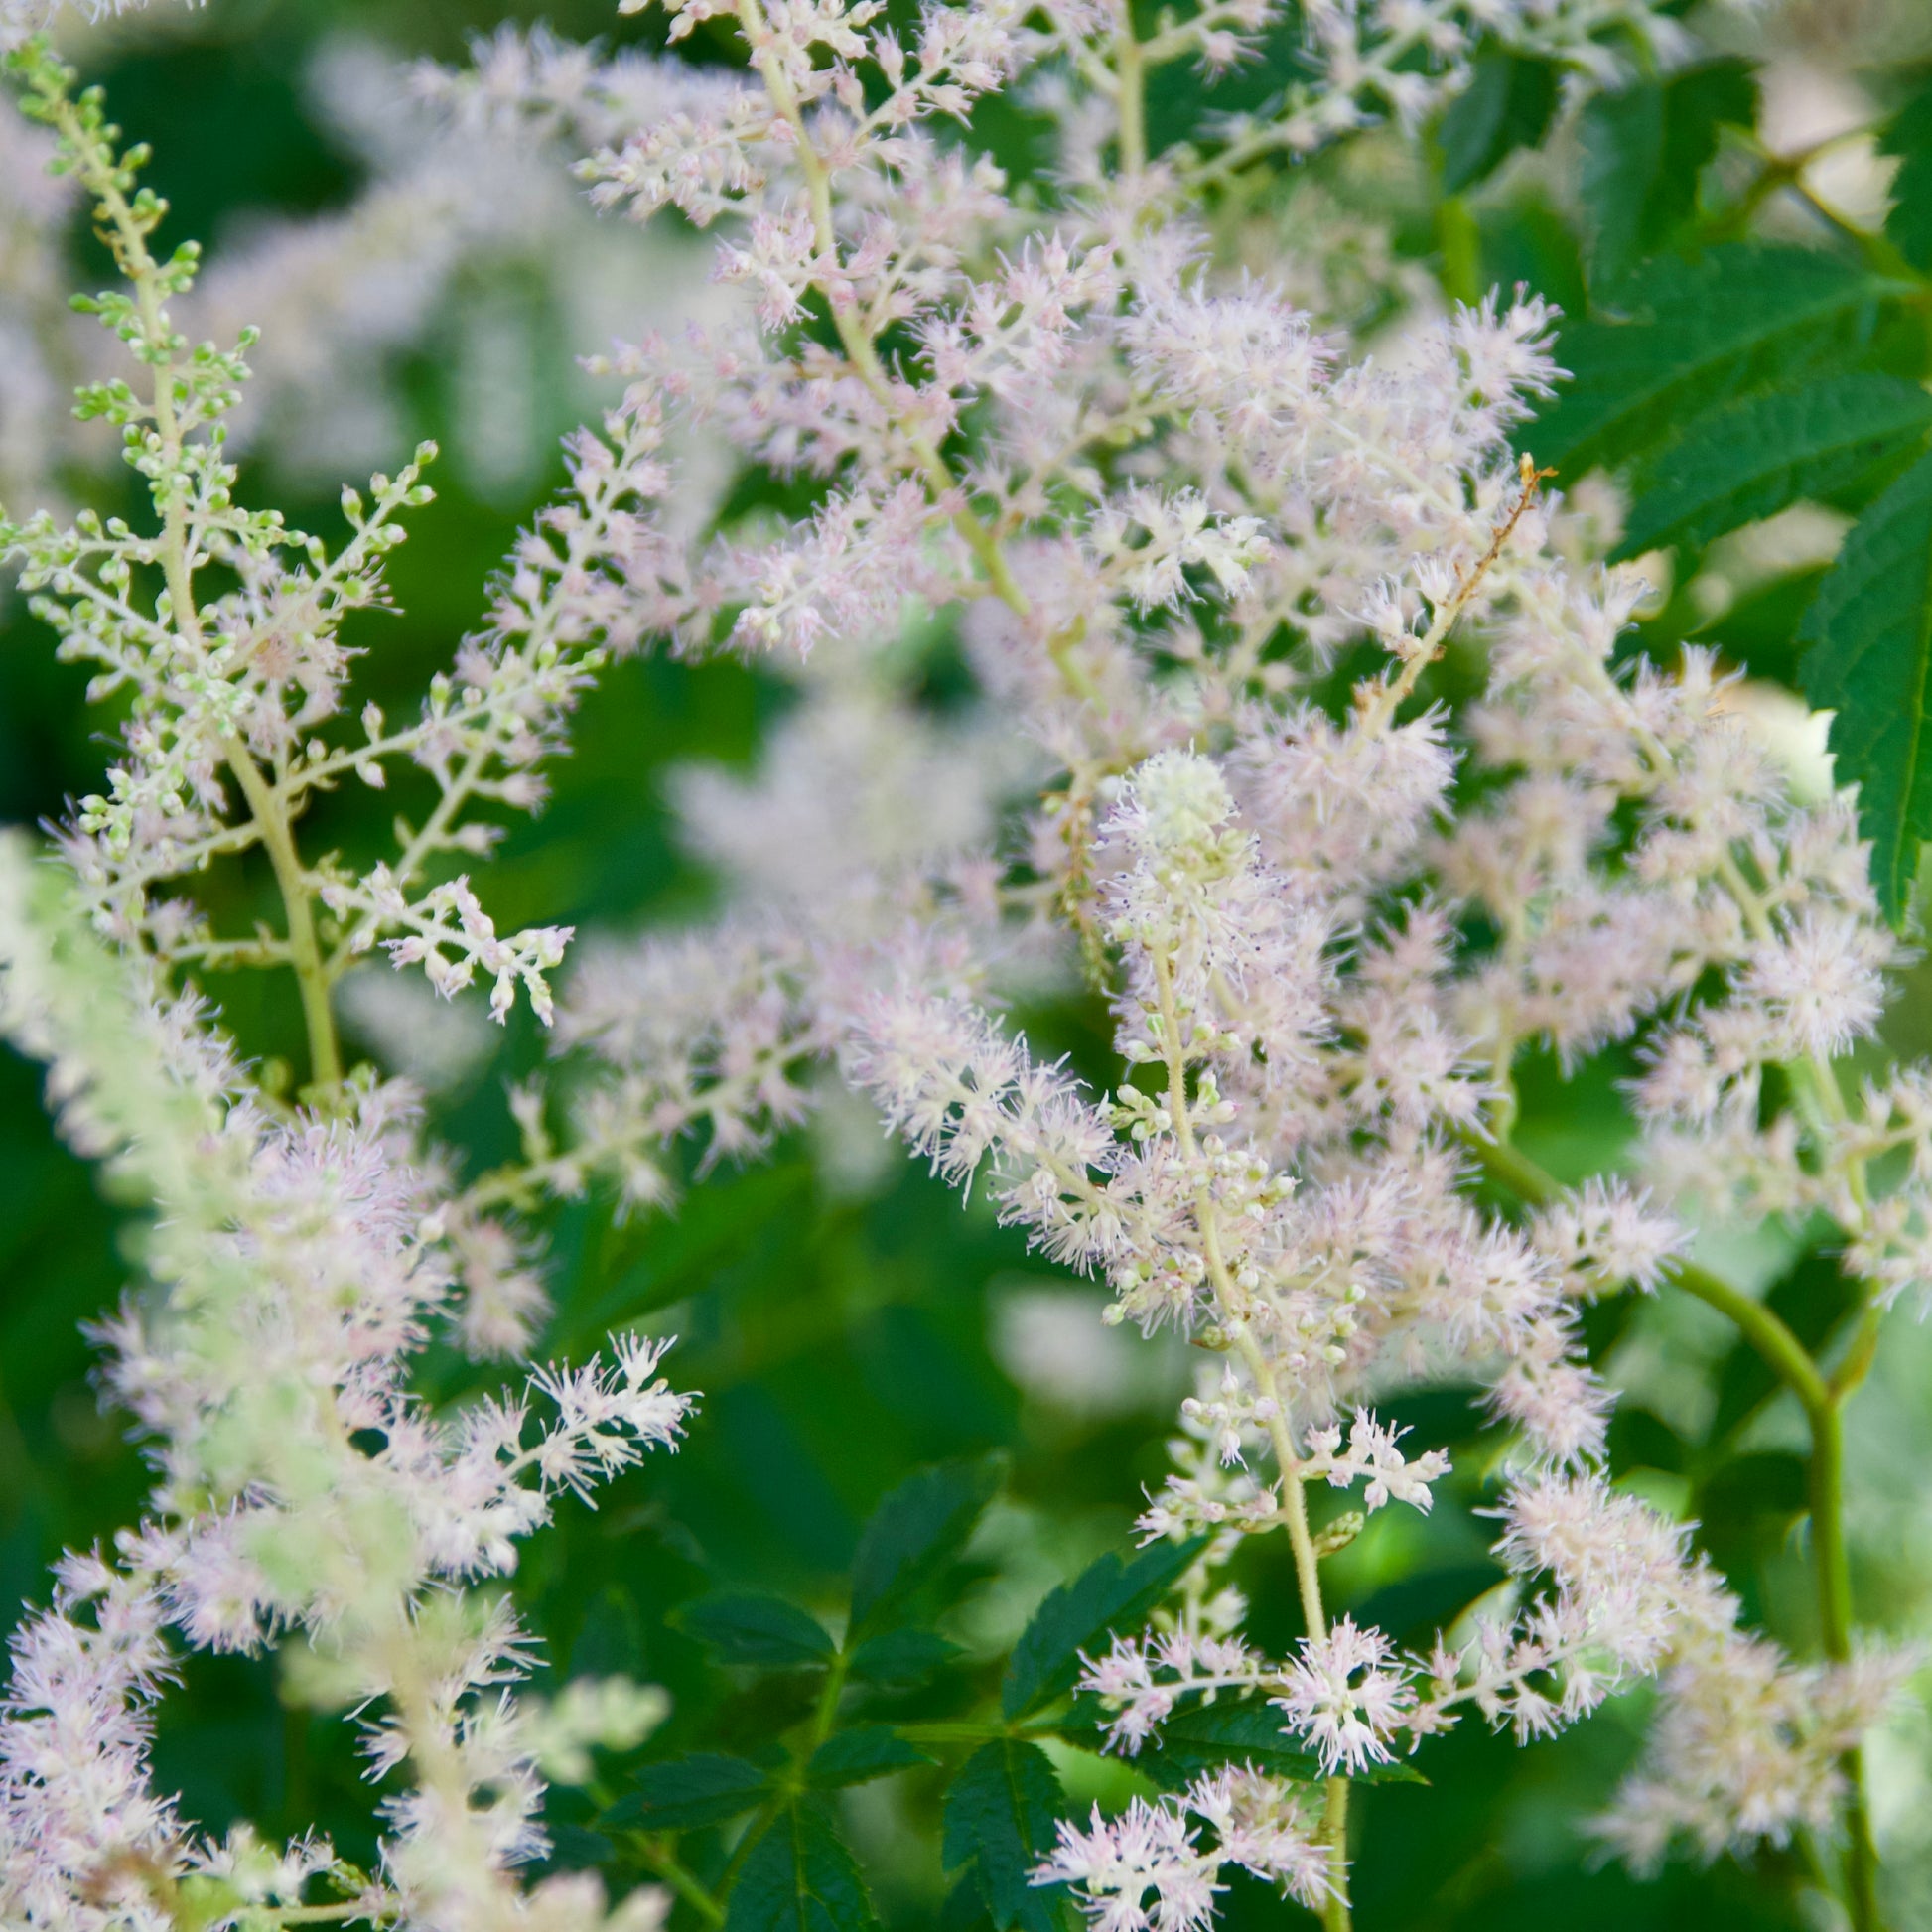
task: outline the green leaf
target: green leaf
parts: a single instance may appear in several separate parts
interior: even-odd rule
[[[1715,154],[1722,122],[1750,126],[1756,110],[1749,65],[1739,60],[1723,60],[1679,70],[1666,80],[1645,80],[1592,98],[1582,115],[1582,195],[1589,219],[1592,271],[1600,281],[1617,281],[1642,259],[1656,252],[1695,212],[1700,173]]]
[[[1719,640],[1727,660],[1746,666],[1752,676],[1766,677],[1795,689],[1798,683],[1799,633],[1803,619],[1830,565],[1818,562],[1778,576],[1752,588],[1730,606],[1699,622],[1693,635]]]
[[[1517,434],[1519,446],[1574,478],[1595,466],[1618,464],[1668,437],[1683,419],[1851,353],[1870,333],[1880,298],[1901,288],[1822,254],[1752,245],[1716,249],[1693,263],[1666,258],[1644,269],[1619,292],[1628,319],[1588,321],[1563,331],[1557,356],[1574,378],[1549,410]]]
[[[999,1485],[1003,1468],[997,1456],[952,1462],[917,1471],[886,1495],[863,1529],[853,1567],[852,1633],[859,1636],[877,1628],[914,1592],[955,1559]]]
[[[864,1782],[912,1765],[933,1763],[934,1759],[897,1735],[889,1725],[861,1725],[836,1733],[816,1749],[806,1768],[807,1782],[816,1787],[829,1788]]]
[[[1259,1771],[1291,1781],[1319,1784],[1325,1778],[1318,1755],[1301,1746],[1284,1727],[1284,1716],[1264,1699],[1219,1697],[1211,1705],[1191,1699],[1161,1724],[1158,1746],[1147,1747],[1133,1760],[1135,1767],[1163,1789],[1177,1790],[1229,1763],[1250,1765]],[[1060,1733],[1069,1741],[1093,1750],[1102,1747],[1097,1731],[1105,1714],[1094,1701],[1082,1698]],[[1366,1782],[1427,1782],[1408,1762],[1399,1759],[1387,1764],[1366,1766],[1357,1779]]]
[[[1538,146],[1550,126],[1559,96],[1559,69],[1554,64],[1490,46],[1471,64],[1469,83],[1449,104],[1438,129],[1445,191],[1456,195],[1487,177],[1516,148]]]
[[[900,1688],[910,1687],[924,1682],[951,1659],[962,1654],[962,1647],[929,1630],[900,1629],[865,1639],[852,1654],[848,1666],[851,1677]]]
[[[716,1175],[681,1204],[676,1216],[657,1214],[621,1222],[607,1219],[584,1253],[559,1312],[559,1339],[593,1345],[609,1332],[712,1285],[724,1258],[743,1255],[758,1232],[797,1208],[813,1183],[809,1163],[783,1163]]]
[[[1802,389],[1754,397],[1695,419],[1682,438],[1647,461],[1633,483],[1633,505],[1627,532],[1612,557],[1617,561],[1669,543],[1701,547],[1723,532],[1773,514],[1800,498],[1815,498],[1848,486],[1922,439],[1932,419],[1932,394],[1880,374],[1855,374],[1823,380]]]
[[[1021,1635],[1009,1662],[1002,1688],[1002,1710],[1009,1719],[1024,1716],[1070,1687],[1080,1671],[1079,1654],[1102,1645],[1110,1632],[1135,1627],[1195,1561],[1206,1540],[1198,1537],[1178,1544],[1159,1543],[1124,1564],[1118,1554],[1109,1551],[1077,1579],[1050,1591]]]
[[[1829,738],[1839,783],[1858,783],[1860,827],[1872,846],[1872,874],[1880,904],[1894,923],[1903,918],[1915,875],[1920,841],[1932,832],[1932,750],[1927,743],[1928,674],[1932,672],[1932,455],[1921,457],[1856,522],[1806,617],[1802,633],[1809,646],[1800,667],[1805,695],[1815,708],[1835,711]]]
[[[1135,1764],[1165,1788],[1178,1788],[1230,1761],[1251,1764],[1258,1770],[1290,1780],[1318,1784],[1323,1775],[1319,1759],[1284,1729],[1285,1716],[1263,1700],[1221,1698],[1210,1704],[1195,1703],[1174,1712],[1159,1729],[1159,1750],[1143,1750]]]
[[[980,1892],[996,1932],[1058,1932],[1064,1923],[1064,1887],[1032,1885],[1029,1874],[1050,1855],[1063,1797],[1052,1763],[1037,1745],[1007,1737],[976,1749],[947,1791],[944,1807],[943,1861],[948,1869],[975,1861]]]
[[[670,1620],[716,1652],[726,1662],[791,1669],[828,1662],[837,1650],[829,1633],[806,1611],[772,1594],[749,1591],[711,1592],[680,1605]]]
[[[755,1846],[731,1894],[724,1932],[877,1932],[878,1923],[854,1858],[819,1811],[808,1804],[793,1804],[782,1811]]]
[[[1844,1273],[1834,1252],[1808,1252],[1764,1297],[1766,1305],[1814,1356],[1823,1353],[1835,1329],[1858,1309],[1858,1285]],[[1724,1445],[1784,1386],[1756,1350],[1741,1338],[1735,1342],[1719,1367],[1717,1405],[1706,1433],[1707,1445]]]
[[[742,1758],[715,1754],[697,1754],[646,1765],[636,1774],[632,1789],[604,1812],[601,1822],[609,1826],[625,1825],[646,1831],[685,1830],[721,1823],[755,1808],[770,1795],[766,1771]]]
[[[1932,79],[1927,82],[1884,129],[1878,144],[1883,152],[1900,158],[1901,165],[1891,184],[1892,207],[1885,223],[1885,235],[1915,268],[1932,273]]]
[[[977,1863],[969,1863],[941,1905],[937,1922],[937,1932],[990,1932],[991,1921],[983,1890],[979,1882]]]

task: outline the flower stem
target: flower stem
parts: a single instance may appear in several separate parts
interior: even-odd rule
[[[671,1848],[672,1840],[666,1837],[641,1836],[637,1842],[643,1860],[678,1895],[693,1907],[707,1924],[718,1928],[726,1922],[725,1907],[676,1857]]]
[[[198,657],[205,647],[194,582],[197,554],[178,473],[185,445],[184,423],[176,405],[176,374],[184,350],[166,313],[162,269],[147,245],[147,231],[128,199],[123,179],[106,161],[72,102],[60,102],[53,123],[78,164],[78,177],[106,218],[110,248],[134,296],[144,359],[152,369],[151,413],[169,483],[155,492],[162,525],[155,547],[166,584],[168,616],[184,641]],[[239,738],[228,738],[222,748],[268,851],[285,908],[290,963],[297,974],[308,1038],[313,1084],[332,1102],[340,1092],[343,1071],[329,1001],[329,978],[316,936],[309,886],[296,852],[288,814]]]
[[[1813,1550],[1817,1574],[1822,1646],[1828,1658],[1837,1663],[1849,1663],[1853,1654],[1853,1610],[1849,1556],[1844,1527],[1842,1395],[1835,1393],[1812,1423],[1813,1451],[1810,1468]],[[1840,1768],[1845,1780],[1845,1868],[1846,1900],[1855,1932],[1881,1932],[1876,1893],[1877,1853],[1872,1836],[1862,1746],[1856,1743],[1841,1756]]]
[[[1316,1555],[1310,1530],[1301,1460],[1272,1363],[1247,1321],[1247,1300],[1229,1272],[1220,1236],[1218,1208],[1210,1181],[1203,1176],[1196,1187],[1195,1212],[1206,1267],[1230,1345],[1239,1353],[1267,1406],[1267,1429],[1284,1485],[1283,1519],[1292,1546],[1305,1624],[1310,1640],[1319,1640],[1328,1633]],[[1161,1027],[1161,1044],[1168,1076],[1168,1109],[1183,1162],[1192,1165],[1198,1156],[1187,1093],[1186,1066],[1172,961],[1160,948],[1151,948]],[[1326,1849],[1330,1889],[1323,1913],[1325,1932],[1348,1932],[1351,1922],[1347,1855],[1348,1779],[1333,1776],[1326,1781],[1321,1838]]]
[[[313,915],[310,887],[295,847],[291,825],[276,796],[244,745],[231,739],[224,748],[227,761],[259,827],[284,903],[288,932],[288,960],[297,978],[309,1046],[312,1082],[324,1100],[333,1103],[340,1094],[344,1072],[330,1002],[330,973],[321,951]]]
[[[1133,20],[1132,0],[1116,0],[1121,18],[1115,41],[1116,102],[1118,117],[1118,159],[1122,173],[1131,178],[1144,172],[1148,161],[1143,52]]]
[[[1830,1380],[1787,1324],[1771,1310],[1693,1261],[1675,1257],[1663,1268],[1664,1279],[1725,1314],[1798,1400],[1806,1416],[1812,1446],[1808,1475],[1821,1647],[1829,1660],[1840,1665],[1852,1659],[1854,1619],[1849,1555],[1844,1529],[1843,1405],[1868,1364],[1873,1323],[1868,1311],[1845,1363]],[[1862,1747],[1855,1743],[1841,1758],[1847,1838],[1844,1865],[1845,1902],[1854,1932],[1883,1932],[1876,1896],[1877,1854],[1871,1831]],[[1512,1145],[1464,1132],[1460,1140],[1488,1174],[1528,1205],[1544,1204],[1561,1193],[1560,1182]]]

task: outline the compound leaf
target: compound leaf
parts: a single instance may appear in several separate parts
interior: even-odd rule
[[[1559,70],[1555,65],[1493,46],[1484,50],[1471,65],[1468,84],[1450,103],[1437,129],[1446,191],[1456,195],[1487,177],[1517,148],[1538,146],[1550,126],[1559,96]]]
[[[1932,418],[1932,395],[1908,383],[1876,374],[1855,374],[1819,381],[1800,389],[1753,397],[1696,419],[1682,438],[1649,461],[1635,479],[1629,526],[1613,557],[1626,559],[1670,542],[1700,547],[1725,531],[1772,514],[1801,498],[1817,497],[1847,486],[1921,441]]]
[[[674,1623],[715,1651],[724,1661],[777,1668],[795,1668],[828,1662],[837,1648],[824,1628],[806,1611],[775,1595],[751,1591],[714,1591],[682,1604],[673,1615]]]
[[[927,1754],[901,1738],[887,1725],[861,1725],[833,1734],[813,1753],[806,1770],[807,1783],[823,1789],[865,1782],[902,1768],[935,1761]]]
[[[782,1810],[754,1848],[731,1894],[724,1932],[878,1932],[878,1922],[856,1863],[827,1820],[810,1804],[793,1804]]]
[[[1835,711],[1829,739],[1839,783],[1858,783],[1861,830],[1872,845],[1872,876],[1882,907],[1895,922],[1903,916],[1916,869],[1919,843],[1932,832],[1932,748],[1927,741],[1928,678],[1932,676],[1932,455],[1922,456],[1856,522],[1806,616],[1802,635],[1810,646],[1799,667],[1805,695],[1815,708]]]
[[[1574,377],[1549,410],[1517,434],[1520,446],[1573,478],[1595,466],[1619,464],[1671,436],[1679,422],[1737,396],[1785,382],[1831,358],[1847,356],[1869,336],[1879,300],[1896,287],[1861,269],[1809,251],[1748,245],[1718,249],[1691,263],[1667,257],[1643,269],[1619,292],[1628,319],[1595,319],[1563,331],[1557,355]]]
[[[1006,1737],[982,1746],[969,1758],[947,1792],[944,1808],[943,1862],[948,1869],[976,1861],[979,1891],[996,1932],[1058,1932],[1064,1923],[1063,1888],[1034,1886],[1029,1874],[1050,1855],[1063,1794],[1051,1762],[1037,1745]]]
[[[954,1560],[999,1486],[1002,1470],[999,1458],[989,1456],[970,1461],[952,1461],[917,1471],[886,1495],[862,1531],[853,1568],[852,1632],[861,1636],[877,1628],[915,1591]]]
[[[1079,1673],[1079,1652],[1100,1646],[1109,1632],[1138,1624],[1196,1559],[1206,1540],[1192,1538],[1182,1543],[1159,1543],[1124,1564],[1116,1552],[1107,1553],[1072,1582],[1049,1592],[1018,1640],[1002,1684],[1002,1710],[1009,1719],[1025,1715],[1070,1687]]]
[[[1582,116],[1582,193],[1589,217],[1592,271],[1600,281],[1614,282],[1665,243],[1695,210],[1699,176],[1715,152],[1721,123],[1751,124],[1756,100],[1747,63],[1726,59],[1683,69],[1664,80],[1645,80],[1592,98]]]
[[[770,1794],[765,1770],[738,1757],[705,1753],[648,1764],[636,1773],[632,1789],[608,1809],[601,1822],[608,1825],[630,1825],[646,1831],[685,1830],[721,1823],[757,1807]]]

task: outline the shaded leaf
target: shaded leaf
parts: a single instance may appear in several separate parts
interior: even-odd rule
[[[1755,117],[1755,94],[1747,63],[1724,60],[1682,69],[1663,80],[1645,80],[1592,96],[1581,119],[1583,199],[1589,217],[1591,268],[1598,280],[1615,281],[1662,246],[1695,211],[1699,177],[1716,152],[1720,124],[1727,122],[1749,127]]]
[[[1320,1760],[1284,1729],[1284,1716],[1264,1699],[1222,1697],[1210,1704],[1191,1699],[1161,1724],[1158,1744],[1146,1747],[1132,1760],[1136,1769],[1166,1790],[1180,1790],[1202,1775],[1215,1773],[1227,1764],[1246,1764],[1275,1777],[1306,1783],[1323,1782]],[[1098,1728],[1106,1716],[1096,1701],[1082,1699],[1061,1734],[1091,1750],[1100,1747]],[[1395,1783],[1428,1782],[1405,1759],[1365,1767],[1356,1781]]]
[[[888,1725],[862,1725],[836,1733],[816,1749],[807,1766],[806,1779],[811,1785],[828,1788],[864,1782],[905,1767],[935,1762],[929,1755],[898,1736]]]
[[[876,1932],[878,1923],[856,1863],[827,1820],[811,1805],[795,1804],[783,1809],[753,1849],[731,1892],[724,1932]]]
[[[1689,1444],[1666,1422],[1651,1411],[1628,1401],[1619,1403],[1612,1416],[1608,1441],[1612,1468],[1620,1473],[1632,1467],[1647,1467],[1675,1474],[1685,1473],[1689,1464]]]
[[[646,1831],[687,1830],[720,1823],[756,1808],[770,1794],[765,1770],[742,1758],[709,1753],[691,1755],[647,1765],[636,1773],[632,1789],[602,1814],[605,1826],[627,1825]]]
[[[1124,1564],[1117,1553],[1108,1552],[1075,1580],[1050,1591],[1019,1638],[1002,1684],[1002,1710],[1009,1719],[1022,1716],[1071,1687],[1080,1669],[1079,1654],[1102,1645],[1110,1632],[1132,1630],[1192,1565],[1206,1541],[1197,1537],[1178,1544],[1161,1542]]]
[[[825,1663],[837,1649],[826,1630],[808,1612],[772,1594],[750,1591],[711,1592],[680,1605],[671,1620],[729,1662],[786,1668]]]
[[[1932,673],[1932,455],[1921,457],[1856,522],[1804,621],[1802,634],[1809,647],[1800,666],[1805,695],[1815,708],[1835,711],[1829,741],[1839,783],[1858,783],[1860,827],[1872,846],[1872,876],[1881,905],[1894,923],[1904,916],[1922,838],[1932,831],[1932,750],[1927,744],[1928,675]]]
[[[1785,1545],[1794,1525],[1809,1509],[1808,1469],[1803,1457],[1787,1451],[1763,1451],[1734,1456],[1721,1463],[1693,1493],[1692,1504],[1699,1527],[1699,1542],[1746,1593],[1753,1589],[1759,1561]]]
[[[1426,1649],[1436,1633],[1453,1623],[1462,1611],[1502,1581],[1504,1574],[1494,1561],[1453,1563],[1419,1570],[1374,1589],[1353,1611],[1357,1624],[1378,1626],[1393,1638]]]
[[[604,1864],[616,1857],[617,1849],[602,1832],[580,1824],[546,1820],[546,1832],[551,1842],[547,1862],[554,1870],[580,1870]]]
[[[1897,288],[1863,271],[1811,251],[1750,245],[1716,249],[1693,263],[1666,258],[1641,271],[1619,292],[1626,319],[1595,319],[1563,331],[1557,356],[1574,377],[1547,411],[1517,434],[1519,446],[1573,478],[1599,464],[1617,464],[1666,439],[1683,419],[1845,355],[1870,335],[1879,300]]]
[[[916,1590],[939,1574],[956,1557],[999,1486],[1003,1466],[996,1456],[952,1462],[917,1471],[886,1495],[863,1529],[853,1567],[852,1631],[859,1635],[877,1628]]]
[[[744,1173],[716,1175],[683,1202],[677,1214],[610,1224],[585,1258],[560,1316],[560,1338],[591,1341],[709,1286],[723,1257],[743,1253],[753,1234],[796,1207],[813,1185],[810,1164],[793,1162],[749,1168]]]
[[[1889,188],[1893,204],[1886,219],[1884,233],[1912,265],[1922,271],[1932,272],[1932,81],[1931,77],[1884,128],[1879,140],[1880,151],[1899,158],[1901,164]]]
[[[1858,1286],[1842,1269],[1835,1254],[1811,1252],[1766,1294],[1765,1301],[1807,1350],[1818,1355],[1842,1321],[1858,1308]],[[1715,1445],[1741,1426],[1784,1385],[1753,1347],[1741,1339],[1734,1343],[1719,1369],[1718,1403],[1705,1440]]]
[[[1455,195],[1484,179],[1517,148],[1538,146],[1550,126],[1559,96],[1559,69],[1551,63],[1492,46],[1484,50],[1471,65],[1469,82],[1445,111],[1438,130],[1445,190]]]
[[[1932,419],[1932,394],[1881,374],[1855,374],[1813,383],[1801,389],[1754,397],[1696,419],[1682,437],[1645,465],[1635,481],[1629,525],[1611,560],[1622,560],[1667,543],[1701,547],[1725,531],[1770,515],[1800,499],[1821,497],[1848,486],[1920,441]]]
[[[936,1633],[917,1629],[901,1629],[867,1638],[852,1654],[848,1666],[850,1676],[889,1686],[908,1687],[921,1683],[962,1652],[961,1647]]]
[[[979,1880],[977,1863],[969,1863],[942,1903],[938,1918],[938,1932],[979,1932],[991,1926],[990,1915]]]
[[[1752,589],[1720,614],[1697,625],[1697,634],[1718,641],[1726,657],[1747,667],[1753,675],[1769,677],[1796,688],[1802,620],[1830,566],[1820,563],[1776,577]]]
[[[944,1804],[943,1861],[949,1869],[971,1862],[977,1873],[979,1894],[996,1931],[1054,1932],[1065,1923],[1063,1886],[1033,1886],[1029,1874],[1050,1855],[1063,1796],[1054,1767],[1038,1745],[1006,1737],[976,1749],[949,1787]]]

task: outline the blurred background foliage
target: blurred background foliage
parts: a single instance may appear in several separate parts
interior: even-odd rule
[[[795,1682],[722,1669],[669,1618],[680,1603],[723,1583],[776,1589],[835,1613],[861,1522],[913,1465],[996,1449],[1007,1487],[975,1539],[949,1631],[963,1660],[892,1707],[931,1719],[971,1705],[1041,1593],[1126,1537],[1189,1368],[1185,1348],[1147,1346],[1097,1324],[1098,1295],[1051,1273],[837,1104],[759,1165],[707,1177],[672,1213],[621,1225],[597,1201],[555,1212],[547,1229],[552,1351],[582,1355],[616,1323],[675,1328],[674,1381],[705,1396],[691,1440],[535,1539],[515,1587],[559,1671],[629,1670],[672,1691],[675,1715],[647,1752],[755,1747],[799,1694]],[[399,612],[361,618],[363,695],[406,706],[483,613],[490,571],[563,473],[557,441],[596,397],[572,357],[602,348],[685,238],[582,218],[566,248],[513,235],[468,248],[419,320],[374,350],[391,412],[387,464],[425,435],[448,452],[392,573]],[[1576,197],[1578,131],[1552,116],[1555,82],[1498,62],[1423,144],[1370,135],[1222,208],[1216,247],[1296,285],[1308,255],[1311,305],[1369,335],[1415,305],[1523,281],[1578,313],[1615,250]],[[155,144],[153,179],[215,264],[268,221],[345,209],[391,153],[345,135],[319,78],[362,48],[452,61],[507,11],[489,0],[217,0],[202,14],[158,11],[70,41],[130,135]],[[1592,1866],[1575,1824],[1601,1803],[1639,1741],[1644,1699],[1630,1696],[1565,1739],[1521,1750],[1468,1725],[1429,1753],[1429,1783],[1367,1789],[1356,1900],[1365,1931],[1796,1927],[1791,1865],[1675,1869],[1653,1886]],[[122,1219],[94,1173],[52,1139],[29,1067],[0,1057],[0,1616],[44,1598],[49,1559],[133,1521],[144,1486],[136,1449],[93,1399],[83,1327],[122,1292]],[[619,932],[701,908],[709,886],[672,839],[663,777],[692,759],[746,766],[786,690],[740,663],[615,665],[581,716],[547,812],[511,826],[490,889],[498,918]],[[1698,1309],[1617,1302],[1589,1315],[1628,1390],[1613,1436],[1617,1475],[1685,1515],[1775,1634],[1805,1648],[1800,1441],[1747,1354]],[[273,1833],[319,1822],[359,1858],[357,1768],[345,1725],[284,1709],[268,1664],[197,1657],[163,1715],[157,1775],[211,1826],[245,1813]],[[1452,1389],[1400,1417],[1455,1450],[1457,1471],[1434,1517],[1389,1510],[1330,1567],[1335,1603],[1419,1643],[1498,1581],[1481,1512],[1496,1442]],[[1903,1619],[1932,1566],[1923,1476],[1932,1440],[1932,1352],[1905,1334],[1854,1416],[1863,1602],[1873,1619]],[[1773,701],[1793,677],[1795,619],[1845,517],[1827,506],[1781,541],[1738,543],[1660,588],[1641,642],[1666,655],[1690,635],[1718,636]],[[97,779],[111,726],[16,600],[0,604],[0,820],[48,820]],[[1917,8],[1818,2],[1786,9],[1727,73],[1742,113],[1811,111],[1849,90],[1894,95]],[[940,1922],[936,1777],[914,1770],[847,1794],[847,1824],[891,1926]],[[543,1056],[522,1009],[505,1034],[452,1017],[433,1107],[438,1130],[477,1167],[513,1151],[503,1088]],[[1625,1131],[1613,1055],[1583,1069],[1529,1068],[1521,1141],[1561,1174],[1594,1165]],[[337,529],[329,419],[355,399],[326,390],[302,418],[270,421],[250,449],[247,486],[311,529]],[[1844,1285],[1800,1232],[1771,1229],[1725,1256],[1809,1338],[1831,1325]],[[1910,1902],[1931,1786],[1909,1725],[1879,1750],[1879,1806]],[[212,990],[248,1052],[271,1061],[300,1037],[285,974],[219,979]],[[1021,1014],[1035,1041],[1099,1067],[1107,1029],[1098,1004],[1069,995]],[[1257,1642],[1283,1649],[1297,1633],[1286,1548],[1244,1554]],[[307,838],[313,850],[371,843],[401,799],[362,790],[332,797]],[[615,22],[596,0],[562,0],[545,14],[564,36],[660,39],[654,15]],[[108,509],[124,483],[107,452],[79,443],[56,470],[58,484]],[[1037,126],[1004,103],[976,132],[1018,176],[1037,166]],[[1123,1799],[1137,1774],[1069,1749],[1058,1766],[1074,1802]],[[574,1797],[553,1805],[561,1861],[614,1857]],[[1232,90],[1259,99],[1294,67],[1289,27]],[[265,869],[224,882],[228,930],[273,898]],[[1295,1910],[1254,1886],[1230,1899],[1234,1926],[1268,1924]],[[430,1363],[435,1395],[456,1401],[480,1373],[453,1355]],[[77,217],[69,241],[78,284],[102,279],[101,254]],[[1896,1022],[1915,1047],[1932,1035],[1919,980]],[[1192,109],[1178,97],[1154,101],[1155,140]],[[570,267],[603,291],[588,308]]]

